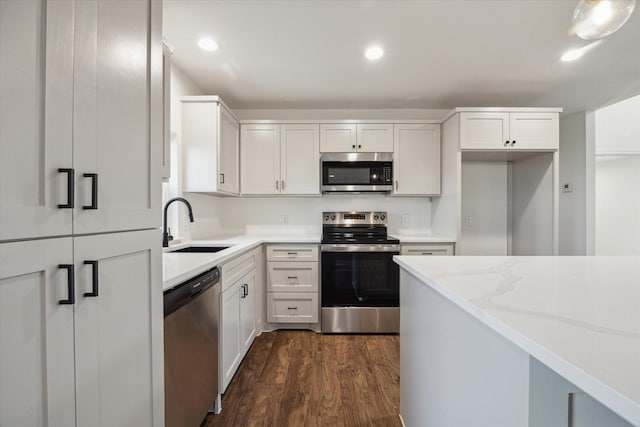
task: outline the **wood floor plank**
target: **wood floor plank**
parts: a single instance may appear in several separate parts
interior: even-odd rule
[[[221,414],[209,416],[202,425],[206,427],[231,426],[235,427],[254,426],[277,427],[366,427],[374,426],[389,427],[401,426],[399,418],[399,337],[379,335],[325,335],[307,331],[288,330],[265,333],[257,338],[228,388],[222,400],[223,410]]]

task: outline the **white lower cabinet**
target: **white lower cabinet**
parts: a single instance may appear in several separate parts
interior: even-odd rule
[[[401,255],[437,256],[451,256],[455,254],[455,243],[402,243],[401,248]]]
[[[267,322],[276,323],[315,323],[319,322],[318,291],[318,246],[311,244],[275,244],[267,246],[267,296],[266,300],[267,310]]]
[[[220,330],[219,345],[220,349],[219,366],[219,392],[224,393],[226,389],[255,338],[257,325],[256,316],[256,280],[258,276],[257,268],[258,249],[238,257],[220,266],[222,281],[222,292],[220,300]]]
[[[280,323],[314,323],[318,322],[318,293],[284,292],[269,292],[267,295],[267,314],[269,322]]]
[[[161,282],[160,234],[155,230],[142,231],[0,244],[0,324],[0,425],[65,426],[109,426],[118,425],[159,426],[164,424],[162,334],[163,320]]]

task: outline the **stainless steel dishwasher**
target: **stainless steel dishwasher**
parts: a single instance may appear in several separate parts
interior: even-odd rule
[[[199,427],[209,411],[215,410],[216,401],[218,394],[218,355],[219,299],[220,289],[218,269],[214,268],[191,279],[164,293],[165,403],[165,426],[170,427]]]

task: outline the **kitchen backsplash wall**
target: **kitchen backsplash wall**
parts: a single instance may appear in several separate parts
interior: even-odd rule
[[[367,211],[388,211],[389,231],[393,233],[403,232],[424,234],[430,231],[431,220],[430,216],[431,208],[429,199],[424,197],[417,198],[407,197],[389,197],[381,195],[326,195],[321,197],[235,198],[216,197],[186,193],[185,197],[192,203],[194,209],[195,223],[190,225],[191,238],[204,238],[214,235],[228,233],[244,233],[248,227],[252,230],[266,229],[270,228],[279,229],[286,225],[289,230],[321,232],[321,212],[326,211],[360,210]]]

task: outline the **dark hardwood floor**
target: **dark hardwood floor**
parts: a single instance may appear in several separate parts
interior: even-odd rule
[[[242,427],[246,426],[303,427],[364,427],[375,426],[386,427],[401,426],[399,418],[399,337],[384,335],[325,335],[307,331],[277,331],[263,334],[256,339],[223,397],[221,414],[210,415],[202,425],[208,427]]]

